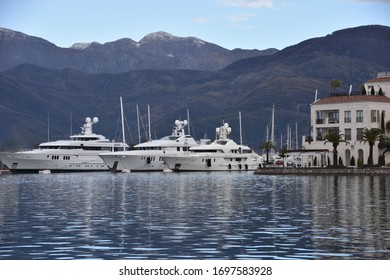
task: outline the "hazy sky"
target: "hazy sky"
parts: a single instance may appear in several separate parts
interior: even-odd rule
[[[61,47],[68,47],[77,42],[90,42],[95,41],[103,43],[126,37],[138,41],[147,34],[158,31],[164,31],[180,37],[193,36],[229,49],[240,48],[250,49],[283,48],[310,38],[324,36],[337,30],[364,25],[375,24],[390,26],[390,0],[192,0],[51,0],[0,0],[0,26],[31,35],[43,38]]]

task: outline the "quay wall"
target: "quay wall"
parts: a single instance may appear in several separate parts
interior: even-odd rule
[[[253,174],[260,175],[349,175],[358,176],[356,175],[365,176],[390,176],[390,168],[386,167],[380,167],[348,168],[332,168],[310,167],[302,167],[298,168],[290,167],[265,167],[259,168]]]

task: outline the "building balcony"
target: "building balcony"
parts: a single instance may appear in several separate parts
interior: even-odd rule
[[[339,124],[339,119],[337,118],[326,118],[322,119],[316,119],[316,124]]]

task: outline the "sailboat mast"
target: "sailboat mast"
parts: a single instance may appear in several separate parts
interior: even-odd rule
[[[126,143],[125,136],[124,122],[124,118],[123,105],[122,97],[120,97],[120,101],[121,113],[121,117],[122,131],[122,135],[123,143]]]
[[[47,138],[48,138],[47,140],[49,143],[50,139],[50,111],[48,111],[47,122]]]
[[[296,149],[298,149],[298,126],[296,122],[295,127],[296,132],[295,130],[296,141],[295,139],[296,143]]]
[[[150,107],[148,104],[148,137],[150,142],[152,140],[151,133],[151,127],[150,112]]]
[[[187,107],[187,121],[188,125],[187,123],[188,127],[188,135],[191,135],[190,126],[190,121],[189,110]]]
[[[274,136],[274,113],[275,107],[273,104],[272,113],[271,128],[271,141],[273,145],[275,143],[274,139],[275,141]]]
[[[137,119],[138,135],[138,139],[140,145],[141,142],[140,127],[140,123],[139,118],[140,120],[139,111],[138,104],[136,105]]]
[[[240,145],[242,145],[242,131],[241,116],[241,111],[239,111],[239,122],[240,136]]]

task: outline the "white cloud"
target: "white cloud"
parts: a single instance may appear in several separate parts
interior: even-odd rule
[[[206,23],[211,21],[211,20],[210,18],[198,17],[199,18],[194,18],[192,21],[196,23]]]
[[[220,1],[222,4],[234,7],[256,8],[262,8],[264,7],[269,8],[273,8],[273,0],[220,0]]]
[[[251,20],[253,18],[257,16],[255,14],[247,13],[238,13],[236,14],[227,15],[226,18],[227,18],[229,22],[234,23],[238,23],[247,22]]]

